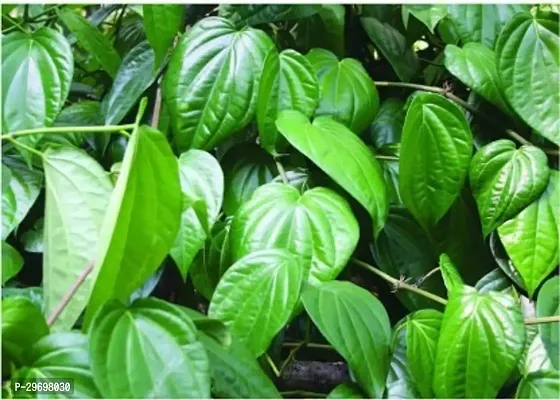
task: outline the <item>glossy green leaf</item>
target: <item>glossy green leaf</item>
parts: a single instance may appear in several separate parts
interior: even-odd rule
[[[124,58],[118,70],[111,88],[102,101],[102,110],[105,120],[105,125],[114,125],[119,124],[137,102],[146,89],[153,83],[160,71],[158,67],[160,64],[155,63],[154,52],[147,41],[143,41],[132,49]],[[167,7],[163,5],[154,5],[151,7]]]
[[[43,310],[43,287],[28,287],[24,288],[10,287],[3,287],[2,290],[2,298],[24,297],[30,300],[37,307],[41,310]]]
[[[383,227],[388,211],[388,196],[381,169],[370,150],[365,145],[355,134],[343,125],[326,116],[316,118],[312,123],[303,115],[296,111],[284,111],[279,116],[276,123],[279,130],[293,146],[307,157],[342,187],[364,207],[373,218],[373,230],[375,237]]]
[[[40,339],[49,333],[49,329],[40,309],[28,298],[17,296],[19,297],[6,298],[2,299],[2,355],[3,365],[5,360],[20,365],[26,364],[28,360],[26,352]]]
[[[284,20],[298,19],[310,16],[318,12],[318,5],[277,4],[250,4],[246,5],[238,4],[221,4],[219,10],[219,15],[229,20],[240,27],[248,25],[252,26]]]
[[[498,236],[497,232],[493,232],[490,236],[489,245],[493,256],[496,263],[508,278],[518,286],[524,290],[526,290],[522,279],[519,273],[513,264],[513,263],[507,254]]]
[[[396,98],[387,98],[381,105],[380,109],[371,125],[369,129],[370,138],[374,145],[378,149],[387,144],[398,143],[401,141],[401,136],[405,118],[406,112],[404,108],[405,104],[403,101]]]
[[[305,19],[298,21],[297,27],[294,27],[296,35],[295,39],[297,44],[301,44],[301,48],[323,48],[332,52],[340,57],[344,56],[345,42],[345,24],[346,10],[344,4],[321,4],[318,13]]]
[[[180,152],[191,148],[210,149],[229,136],[245,127],[251,120],[256,107],[259,80],[265,57],[273,44],[270,38],[262,31],[251,28],[245,28],[238,31],[230,21],[217,17],[210,17],[200,21],[185,35],[179,40],[171,58],[163,84],[162,93],[168,108],[175,144]]]
[[[460,194],[468,169],[469,162],[471,158],[473,140],[469,125],[462,110],[452,102],[437,94],[421,92],[414,97],[408,109],[403,130],[400,158],[399,186],[402,199],[405,205],[415,217],[426,229],[436,224],[446,213]]]
[[[2,255],[2,286],[9,280],[18,274],[23,266],[24,262],[23,258],[18,251],[7,243],[2,240],[2,249],[1,247]]]
[[[39,195],[43,180],[43,174],[40,170],[33,168],[29,168],[23,161],[11,158],[3,157],[2,164],[2,240],[5,240],[10,234],[21,222],[27,214]]]
[[[32,228],[21,235],[21,242],[25,251],[31,253],[43,253],[44,248],[43,244],[44,240],[44,218],[39,218],[35,223]]]
[[[258,356],[265,352],[274,337],[288,321],[297,303],[304,276],[304,271],[300,261],[286,250],[275,249],[256,251],[242,258],[227,270],[218,284],[210,303],[208,315],[225,323],[230,329],[233,335],[246,345],[253,355]]]
[[[516,299],[510,295],[496,292],[480,294],[473,288],[465,286],[451,292],[448,300],[441,327],[437,350],[435,373],[433,384],[435,396],[441,398],[495,398],[515,367],[523,351],[525,336],[525,328],[520,307]]]
[[[558,71],[560,67],[559,54],[559,27],[558,14],[552,14],[547,17],[533,17],[529,12],[516,15],[504,28],[496,45],[496,56],[498,72],[505,95],[514,110],[520,115],[522,119],[540,134],[560,146],[560,121],[558,109],[560,108],[560,94],[557,89],[560,85],[560,79]]]
[[[212,392],[215,397],[220,398],[238,398],[242,399],[255,398],[281,398],[274,384],[262,369],[252,353],[241,343],[236,340],[228,347],[226,348],[204,334],[199,334],[199,339],[206,349],[210,363],[212,378]]]
[[[482,225],[482,230],[485,237],[504,222],[513,217],[538,198],[547,186],[550,174],[545,153],[536,146],[526,146],[516,149],[514,142],[506,139],[502,139],[490,143],[479,150],[474,156],[470,165],[469,174],[470,186],[477,203]]]
[[[113,186],[106,171],[92,158],[82,150],[72,147],[48,148],[43,157],[46,186],[44,242],[43,281],[46,316],[54,311],[81,274],[94,259],[96,247],[99,241],[101,228],[108,206]],[[55,329],[70,330],[86,306],[94,281],[90,275],[79,288],[54,324]]]
[[[385,272],[397,279],[405,275],[410,281],[417,284],[421,282],[424,290],[443,296],[445,295],[445,287],[440,275],[434,274],[424,280],[423,277],[438,266],[438,254],[431,244],[430,239],[426,233],[406,209],[399,207],[393,207],[390,212],[384,228],[377,239],[371,246],[372,251],[377,265]],[[426,308],[441,308],[438,304],[424,297],[408,291],[397,291],[395,296],[411,311]]]
[[[55,126],[97,126],[104,125],[104,121],[101,109],[101,103],[97,101],[85,100],[73,104],[63,109],[55,121]],[[94,133],[86,135],[78,131],[77,132],[67,133],[60,135],[44,135],[39,145],[43,144],[47,145],[51,143],[60,143],[66,145],[72,145],[76,147],[80,147],[84,138],[91,147],[95,150],[97,154],[102,155],[106,150],[111,138],[111,133]]]
[[[406,324],[406,350],[412,376],[418,390],[423,398],[433,398],[434,394],[432,388],[432,383],[435,369],[436,353],[438,341],[443,315],[440,311],[427,309],[418,311],[408,317]]]
[[[516,216],[502,224],[498,229],[499,236],[516,269],[519,273],[530,296],[534,293],[544,279],[557,267],[559,258],[559,246],[560,218],[558,214],[560,203],[558,196],[560,173],[555,170],[551,170],[548,186],[541,196],[526,207]]]
[[[336,55],[325,49],[313,49],[305,56],[313,68],[318,79],[320,90],[320,101],[315,116],[329,116],[348,127],[352,131],[357,134],[361,134],[371,123],[379,110],[379,96],[376,88],[372,80],[360,62],[351,58],[346,58],[339,61]]]
[[[520,365],[523,362],[521,370],[523,376],[526,376],[531,373],[536,371],[554,369],[543,342],[540,335],[536,334],[533,339],[529,344],[526,341],[526,347],[528,346],[527,352],[520,361]],[[537,328],[537,326],[533,326],[533,328]]]
[[[522,399],[546,399],[557,398],[560,392],[560,372],[556,370],[542,370],[540,371],[532,372],[521,380],[518,385],[515,398]]]
[[[381,159],[379,162],[382,169],[384,178],[388,193],[390,204],[398,205],[402,204],[402,200],[400,195],[399,184],[398,182],[399,178],[399,163],[397,160],[393,160]]]
[[[167,54],[168,50],[172,45],[177,34],[183,27],[186,6],[182,4],[143,4],[142,8],[143,12],[143,21],[147,39],[154,50],[156,66],[161,64]]]
[[[341,281],[333,281],[314,285],[306,285],[302,293],[302,297],[305,308],[314,323],[332,346],[345,358],[357,381],[369,397],[380,398],[384,391],[386,378],[388,373],[390,344],[391,336],[390,324],[387,313],[381,302],[369,292],[353,283]]]
[[[476,284],[475,288],[482,294],[486,293],[490,291],[498,291],[500,292],[509,291],[512,285],[510,279],[500,268],[496,268],[481,278]]]
[[[466,44],[462,48],[452,45],[447,45],[445,49],[445,67],[457,78],[463,83],[490,102],[498,107],[507,113],[512,114],[511,110],[504,96],[501,86],[496,65],[496,55],[491,49],[479,43],[472,42]]]
[[[54,333],[49,335],[36,342],[30,349],[30,358],[28,364],[14,374],[13,378],[25,380],[44,379],[71,379],[73,392],[69,398],[99,398],[100,394],[94,382],[91,370],[90,357],[88,353],[88,339],[84,334],[73,331]],[[45,395],[36,394],[37,398],[41,398]],[[58,399],[65,396],[57,394]]]
[[[240,208],[233,219],[231,235],[231,246],[234,259],[238,259],[257,250],[276,248],[284,248],[299,257],[307,277],[313,282],[334,280],[347,263],[357,244],[359,236],[359,226],[347,202],[332,190],[318,187],[307,191],[302,195],[297,189],[285,184],[271,183],[257,189],[250,201]]]
[[[403,5],[402,8],[411,14],[429,28],[430,32],[434,33],[434,29],[441,19],[443,19],[448,13],[446,4],[435,4],[431,5],[427,4],[410,4],[408,5]]]
[[[273,159],[258,146],[250,144],[244,144],[236,147],[227,152],[221,162],[224,172],[224,181],[225,183],[223,208],[225,213],[230,216],[234,214],[242,204],[249,200],[256,189],[261,186],[272,181],[277,172]]]
[[[408,324],[406,323],[408,319],[406,318],[397,323],[393,330],[391,346],[391,359],[386,384],[386,397],[390,399],[419,398],[420,396],[412,377],[411,366],[407,354],[407,330]]]
[[[66,8],[59,8],[57,11],[58,16],[66,26],[75,36],[82,47],[91,54],[104,70],[113,78],[116,76],[119,67],[121,63],[120,57],[114,48],[108,36],[104,35],[94,24],[73,10]]]
[[[536,313],[537,317],[556,316],[560,316],[560,279],[556,276],[547,281],[540,290],[536,307]],[[560,322],[553,322],[555,323],[539,324],[539,332],[552,363],[557,370],[560,366],[559,360],[560,340]]]
[[[111,301],[104,305],[93,321],[89,333],[89,351],[91,356],[94,379],[102,395],[106,398],[210,398],[210,367],[208,357],[202,343],[198,341],[196,328],[190,318],[178,308],[161,300],[149,298],[136,300],[130,307],[126,308],[117,301]]]
[[[517,13],[528,10],[528,5],[518,4],[448,4],[448,10],[449,14],[463,43],[474,42],[479,42],[489,48],[493,49],[500,33],[506,23]]]
[[[225,347],[228,348],[232,343],[233,338],[228,328],[221,321],[207,317],[207,316],[193,309],[173,304],[173,306],[183,312],[191,319],[199,333],[199,334],[203,334]]]
[[[182,207],[182,203],[178,164],[163,134],[146,126],[142,126],[134,131],[127,147],[121,171],[107,210],[101,232],[101,239],[97,250],[95,270],[98,274],[88,305],[84,326],[88,325],[97,310],[109,299],[118,299],[124,301],[155,272],[171,248],[178,232]]]
[[[224,187],[224,178],[220,165],[214,157],[207,152],[192,149],[180,155],[179,162],[179,171],[181,183],[181,188],[187,207],[182,213],[179,230],[173,246],[170,251],[171,256],[179,268],[182,277],[186,278],[189,269],[196,255],[207,239],[207,232],[214,224],[220,211],[223,199]],[[202,212],[196,211],[202,207]]]
[[[292,109],[299,111],[308,117],[312,116],[319,103],[319,85],[312,66],[306,58],[295,50],[287,49],[280,53],[274,48],[266,57],[259,86],[258,100],[256,112],[256,117],[261,145],[270,153],[274,155],[285,150],[287,143],[279,133],[275,124],[278,113],[283,110]]]
[[[327,399],[363,399],[364,397],[359,388],[355,383],[349,383],[345,382],[338,385],[327,395]]]
[[[447,254],[444,253],[440,255],[439,262],[439,267],[446,287],[449,292],[457,288],[459,288],[463,285],[463,281],[456,267],[450,258]]]

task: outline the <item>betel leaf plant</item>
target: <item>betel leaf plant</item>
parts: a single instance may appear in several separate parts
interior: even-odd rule
[[[557,5],[506,5],[226,4],[2,5],[2,397],[157,398],[559,398],[560,306],[559,295],[560,173],[559,10]],[[73,393],[25,391],[15,383],[43,379],[72,380]]]

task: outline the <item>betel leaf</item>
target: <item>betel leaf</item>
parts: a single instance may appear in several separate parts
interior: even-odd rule
[[[179,269],[184,280],[196,255],[203,245],[207,238],[207,230],[212,228],[217,219],[222,205],[224,189],[224,179],[222,170],[217,160],[209,153],[199,150],[192,149],[182,154],[179,159],[179,172],[181,184],[181,188],[187,208],[183,210],[179,230],[173,246],[169,252]],[[201,207],[203,212],[197,212]]]
[[[123,163],[104,221],[101,232],[101,239],[97,250],[95,271],[98,275],[86,311],[84,327],[88,325],[98,309],[109,299],[125,300],[155,272],[173,245],[179,227],[182,203],[178,164],[164,136],[158,131],[146,126],[141,126],[133,132],[126,150]]]
[[[536,313],[537,317],[556,316],[560,316],[560,279],[556,276],[547,281],[540,290],[536,307]],[[559,360],[560,336],[560,321],[551,323],[539,324],[539,332],[545,347],[552,363],[557,370],[560,366]]]
[[[119,67],[121,63],[120,57],[114,48],[108,36],[104,35],[97,27],[85,18],[76,12],[68,8],[59,8],[57,11],[58,16],[66,26],[76,37],[78,42],[85,50],[89,52],[106,72],[113,78],[116,76]]]
[[[274,47],[266,57],[259,86],[258,99],[256,117],[261,145],[270,153],[275,155],[284,150],[287,144],[276,128],[275,122],[279,112],[288,109],[295,109],[308,117],[312,116],[319,102],[319,85],[312,66],[306,58],[295,50],[288,49],[279,53]]]
[[[538,198],[522,210],[519,214],[502,224],[498,229],[500,239],[508,255],[519,273],[530,296],[534,293],[541,283],[558,265],[559,255],[559,246],[560,218],[558,214],[560,203],[558,199],[558,191],[560,183],[560,173],[555,170],[551,170],[548,187]]]
[[[425,229],[435,225],[446,213],[460,194],[467,172],[472,153],[473,137],[468,123],[462,110],[452,102],[437,94],[422,92],[416,94],[408,109],[403,129],[399,168],[399,183],[400,193],[404,204]]]
[[[536,146],[525,145],[517,150],[513,141],[502,139],[490,143],[479,150],[473,158],[469,168],[469,174],[470,186],[477,203],[482,225],[482,230],[485,237],[504,222],[513,217],[539,197],[546,188],[550,174],[546,154]]]
[[[364,396],[358,386],[354,383],[345,382],[338,385],[327,395],[326,399],[363,399]]]
[[[394,328],[391,343],[391,356],[389,370],[386,383],[386,397],[390,399],[394,398],[398,399],[409,398],[419,398],[420,396],[412,377],[411,366],[407,354],[407,325],[408,318],[406,317],[396,324]]]
[[[160,64],[155,63],[154,56],[154,52],[147,41],[143,41],[133,48],[123,59],[110,90],[103,99],[101,107],[105,120],[105,125],[112,125],[120,123],[130,110],[138,101],[143,92],[153,83],[159,72],[159,68]],[[155,5],[152,7],[167,7],[163,5]]]
[[[99,241],[101,228],[108,206],[113,187],[107,172],[83,150],[72,147],[47,148],[43,157],[46,186],[46,198],[45,203],[43,280],[45,307],[45,314],[49,315],[54,311],[78,278],[94,259],[96,247]],[[72,327],[86,306],[94,281],[90,274],[72,297],[54,324],[54,328],[68,330]]]
[[[228,349],[232,343],[233,338],[228,328],[221,321],[207,317],[207,316],[195,310],[177,305],[173,304],[173,306],[186,314],[192,321],[200,334],[203,334]]]
[[[236,340],[228,347],[226,348],[204,334],[199,333],[199,340],[204,346],[209,358],[212,377],[212,394],[219,398],[238,398],[242,399],[255,398],[281,398],[274,384],[264,372],[256,360],[254,356],[243,344]]]
[[[446,4],[436,4],[432,5],[426,4],[411,4],[409,5],[403,5],[401,9],[405,10],[411,14],[424,24],[430,31],[430,32],[434,33],[434,29],[441,19],[443,19],[448,13]]]
[[[547,369],[554,369],[545,347],[543,341],[538,333],[538,327],[536,326],[532,326],[537,332],[532,338],[532,341],[529,342],[530,338],[528,334],[527,337],[525,346],[527,350],[524,353],[519,364],[519,369],[522,375],[525,376],[535,371]],[[529,328],[526,328],[527,332],[529,332]]]
[[[89,100],[85,100],[73,104],[63,109],[57,118],[54,125],[62,127],[75,126],[98,126],[104,124],[103,116],[101,110],[101,102]],[[81,132],[77,131],[76,132],[66,133],[62,135],[44,135],[38,146],[45,147],[51,143],[55,143],[80,147],[84,138],[87,142],[97,154],[102,155],[109,144],[111,137],[111,133],[104,133],[98,132],[86,135]]]
[[[2,299],[2,358],[3,366],[5,360],[20,365],[26,364],[28,360],[26,352],[41,338],[49,333],[49,329],[40,309],[29,299],[25,297],[17,296],[19,297],[7,298]]]
[[[521,4],[448,4],[448,12],[463,43],[473,42],[477,42],[481,43],[492,50],[502,29],[514,15],[520,12],[528,11],[529,6]]]
[[[211,16],[200,21],[186,34],[182,36],[172,55],[162,87],[162,94],[168,108],[175,144],[180,152],[191,148],[210,149],[227,137],[245,127],[251,120],[256,107],[258,84],[265,56],[273,45],[271,39],[262,31],[252,28],[236,29],[233,23],[225,19]]]
[[[418,311],[408,316],[406,323],[406,351],[412,377],[418,390],[422,397],[427,398],[434,398],[432,385],[435,367],[437,345],[443,316],[442,313],[436,310],[427,309]]]
[[[18,274],[23,266],[24,260],[20,253],[14,248],[10,245],[4,241],[2,241],[1,249],[2,269],[2,286],[9,280]]]
[[[334,280],[347,263],[357,244],[359,236],[359,226],[347,202],[332,190],[318,187],[307,191],[302,195],[297,189],[285,184],[271,183],[257,189],[250,201],[240,208],[233,220],[231,234],[231,243],[232,255],[236,260],[255,251],[270,248],[283,248],[298,256],[305,271],[305,278],[309,277],[312,282]]]
[[[39,195],[43,180],[43,173],[38,169],[28,167],[23,161],[13,158],[3,157],[2,164],[2,240],[5,240],[10,234],[21,222],[27,214]]]
[[[294,27],[296,34],[296,44],[301,44],[303,48],[323,48],[331,51],[335,54],[340,57],[344,56],[345,42],[345,22],[346,10],[344,4],[321,4],[318,13],[305,19],[298,21],[297,27]]]
[[[464,84],[472,89],[483,97],[506,113],[512,114],[511,110],[504,96],[498,75],[498,71],[496,65],[496,57],[494,51],[479,43],[472,42],[465,44],[462,48],[452,45],[447,45],[445,49],[445,55],[444,62],[447,69]]]
[[[472,287],[464,286],[450,292],[441,327],[437,350],[435,373],[433,384],[435,396],[443,398],[495,398],[499,391],[517,364],[524,348],[525,328],[520,306],[515,298],[508,294],[493,292],[480,294]]]
[[[161,300],[147,298],[137,300],[128,308],[117,301],[111,301],[104,305],[93,321],[89,333],[89,348],[94,379],[102,395],[107,398],[210,398],[210,367],[208,357],[202,343],[198,341],[196,328],[190,318],[176,307]]]
[[[320,90],[320,100],[315,116],[329,116],[348,127],[352,131],[357,134],[361,134],[372,122],[379,109],[379,96],[374,83],[360,62],[351,58],[346,58],[339,61],[336,55],[326,49],[313,49],[305,56],[313,68],[318,79]]]
[[[224,172],[224,183],[225,185],[223,210],[228,215],[234,215],[238,208],[244,203],[249,200],[256,189],[260,186],[272,181],[277,172],[276,167],[272,158],[258,146],[251,144],[243,144],[229,150],[221,161]]]
[[[438,255],[431,243],[430,238],[427,234],[404,207],[392,207],[385,225],[378,238],[372,243],[371,248],[377,265],[385,272],[397,279],[404,275],[412,282],[417,283],[421,280],[422,288],[434,294],[445,295],[445,288],[441,277],[437,274],[433,274],[426,279],[422,278],[438,266]],[[426,308],[440,308],[438,304],[424,297],[408,291],[397,291],[395,296],[411,311]]]
[[[343,125],[326,116],[316,118],[313,123],[309,122],[308,118],[296,111],[284,111],[279,116],[276,123],[279,130],[296,149],[301,152],[320,168],[353,197],[368,211],[373,220],[373,230],[375,237],[383,227],[388,211],[388,195],[380,166],[371,152],[363,142],[351,131]]]
[[[142,5],[144,29],[148,40],[151,46],[154,50],[156,66],[160,65],[164,59],[176,36],[183,26],[186,6],[181,4],[146,4]]]
[[[541,16],[534,17],[529,13],[521,13],[512,18],[504,28],[496,45],[496,55],[498,74],[507,99],[515,111],[520,115],[522,119],[540,134],[560,146],[560,120],[559,116],[560,100],[560,94],[557,89],[560,85],[560,78],[558,72],[560,65],[559,56],[559,27],[558,14],[551,14],[547,17]]]
[[[12,287],[2,287],[2,298],[24,297],[28,299],[37,307],[41,310],[43,309],[43,287],[28,287],[24,288]]]
[[[371,140],[374,145],[378,149],[385,145],[400,142],[406,114],[404,101],[394,98],[389,98],[381,104],[380,109],[371,125],[370,124],[369,132]]]
[[[446,287],[449,292],[463,285],[463,281],[456,267],[450,258],[447,254],[444,253],[440,255],[439,262],[439,267]]]
[[[70,397],[79,398],[98,398],[100,395],[93,379],[88,351],[88,340],[86,335],[73,331],[54,333],[42,338],[29,349],[30,353],[28,364],[14,374],[13,379],[32,381],[36,379],[60,379],[72,381],[72,392]],[[37,398],[42,397],[37,393]]]
[[[319,6],[315,5],[279,4],[251,4],[247,5],[237,4],[221,4],[219,8],[219,15],[233,22],[236,26],[241,27],[248,25],[252,26],[262,24],[270,23],[282,20],[287,20],[304,18],[312,15],[318,12]]]
[[[297,303],[304,276],[303,267],[298,259],[287,251],[279,249],[256,251],[242,258],[227,270],[218,284],[210,303],[208,315],[225,323],[230,329],[232,334],[245,344],[254,356],[258,356],[265,352],[274,337],[288,321]]]
[[[500,268],[496,268],[484,276],[476,283],[475,288],[482,294],[486,293],[490,291],[509,291],[512,285],[510,279]]]
[[[39,218],[34,224],[32,228],[21,235],[21,242],[25,251],[31,253],[43,253],[44,245],[43,247],[44,237],[44,218]]]
[[[533,372],[522,378],[518,385],[515,398],[520,399],[546,399],[557,398],[560,391],[560,371],[556,370],[542,370]]]
[[[307,312],[322,334],[335,349],[345,358],[357,381],[368,396],[380,399],[384,391],[385,383],[388,371],[391,334],[389,318],[385,309],[379,300],[366,290],[352,283],[343,281],[331,281],[326,283],[308,284],[303,288],[302,297],[303,303]]]
[[[507,254],[500,240],[497,231],[490,234],[489,242],[489,246],[493,256],[496,263],[505,275],[513,282],[519,287],[526,291],[524,284],[520,275],[513,264],[513,263]]]

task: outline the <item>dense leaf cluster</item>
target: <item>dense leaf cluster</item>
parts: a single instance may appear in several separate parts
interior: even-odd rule
[[[554,398],[560,395],[559,355],[560,283],[558,276],[560,217],[558,151],[560,145],[559,18],[557,6],[501,5],[250,5],[188,6],[174,5],[41,6],[3,6],[2,11],[2,369],[3,397],[41,397],[47,394],[23,389],[15,383],[43,378],[72,379],[73,393],[47,393],[53,397],[102,398],[251,398],[312,397],[347,398]],[[298,376],[294,364],[323,366],[324,376]],[[342,361],[346,377],[333,379],[328,370]]]

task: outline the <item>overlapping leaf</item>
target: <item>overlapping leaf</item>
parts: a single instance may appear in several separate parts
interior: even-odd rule
[[[161,64],[173,42],[174,38],[182,27],[185,15],[185,10],[186,6],[181,4],[145,4],[142,6],[144,27],[148,41],[154,50],[154,64],[157,66]]]
[[[560,316],[560,279],[557,275],[545,283],[540,290],[536,307],[536,315],[539,317],[554,316]],[[555,368],[558,369],[560,365],[559,359],[560,327],[560,322],[554,322],[539,325],[539,332],[550,359]]]
[[[14,248],[7,243],[2,240],[1,252],[2,250],[2,276],[1,278],[2,286],[9,280],[18,274],[23,266],[24,260],[20,253]]]

